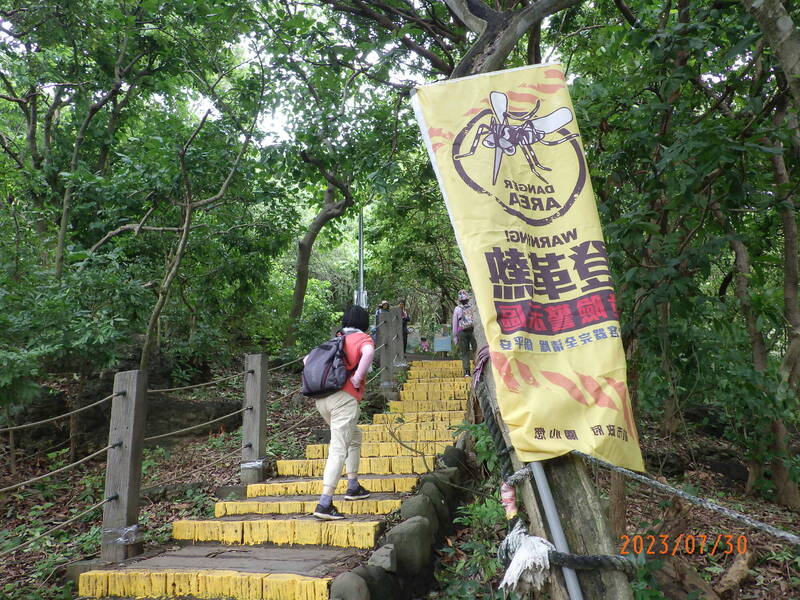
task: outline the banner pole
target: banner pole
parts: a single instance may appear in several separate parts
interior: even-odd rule
[[[546,474],[540,462],[532,462],[527,465],[532,471],[542,506],[556,550],[563,553],[570,553],[569,548],[555,504]],[[567,567],[561,567],[570,600],[585,600],[575,571]]]

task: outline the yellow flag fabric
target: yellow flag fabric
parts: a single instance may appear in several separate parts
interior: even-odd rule
[[[496,381],[499,406],[519,459],[527,462],[555,457],[576,449],[626,468],[644,470],[626,382],[626,365],[608,259],[577,123],[561,65],[550,63],[425,85],[416,90],[412,103],[450,215],[488,342]]]

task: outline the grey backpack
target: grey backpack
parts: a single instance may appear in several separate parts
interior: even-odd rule
[[[344,342],[347,335],[337,335],[337,336],[321,344],[309,352],[306,359],[302,375],[302,394],[308,397],[318,397],[328,395],[343,388],[350,374],[345,365]]]

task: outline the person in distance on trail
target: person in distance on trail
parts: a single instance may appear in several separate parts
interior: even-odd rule
[[[357,500],[369,497],[370,492],[361,486],[358,480],[362,434],[357,425],[360,411],[359,404],[366,385],[365,379],[374,355],[374,342],[367,332],[369,328],[369,314],[364,308],[354,305],[347,309],[343,315],[341,331],[337,335],[346,335],[344,343],[345,366],[352,374],[340,391],[315,400],[317,409],[330,427],[331,437],[323,478],[322,493],[313,515],[324,520],[333,520],[345,518],[331,502],[336,486],[340,480],[343,464],[346,468],[348,482],[344,500]]]
[[[379,325],[380,316],[381,314],[390,310],[390,303],[386,300],[382,300],[375,312],[375,317],[374,328],[376,331]]]
[[[458,346],[461,356],[465,376],[470,376],[470,360],[477,349],[477,344],[474,334],[474,311],[471,301],[470,293],[463,289],[458,292],[458,303],[453,312],[452,321],[452,334],[454,339],[454,343]]]
[[[409,314],[405,309],[405,301],[401,300],[398,305],[400,310],[400,314],[402,319],[402,334],[404,354],[407,353],[407,341],[408,337],[409,329],[408,329],[411,318]]]

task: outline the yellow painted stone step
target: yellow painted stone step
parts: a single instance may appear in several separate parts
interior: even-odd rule
[[[414,400],[405,399],[401,397],[401,401],[389,401],[389,412],[420,412],[443,411],[464,411],[468,408],[466,399],[443,400],[434,401]]]
[[[309,514],[313,512],[319,499],[312,500],[258,501],[224,501],[215,503],[215,517],[251,514]],[[372,499],[368,498],[363,500],[337,502],[337,509],[343,514],[387,514],[400,508],[401,499]]]
[[[436,430],[448,430],[454,427],[443,421],[434,421],[411,422],[401,423],[396,422],[375,424],[377,423],[367,424],[362,424],[358,426],[364,433],[375,431],[385,431],[390,430],[395,432],[402,431],[413,431]]]
[[[379,413],[373,415],[373,424],[400,423],[408,423],[434,421],[442,422],[452,424],[458,424],[464,421],[466,416],[466,412],[462,410],[460,411],[432,411],[416,412],[394,413]]]
[[[246,494],[248,498],[252,498],[264,496],[275,496],[318,495],[322,493],[322,481],[319,479],[309,480],[280,481],[252,484],[248,485]],[[360,478],[361,484],[372,492],[392,492],[411,492],[418,481],[417,475],[405,475],[403,476],[370,478],[366,477]],[[343,479],[338,482],[334,494],[344,494],[347,487],[347,480]]]
[[[271,543],[281,545],[301,544],[306,545],[325,545],[339,547],[373,548],[381,521],[357,521],[353,520],[323,521],[311,517],[292,519],[270,519],[235,521],[181,520],[173,522],[173,539],[200,542],[216,541],[226,544],[254,544]]]
[[[441,453],[448,444],[443,442],[429,441],[422,441],[408,442],[405,446],[395,441],[390,442],[368,442],[362,443],[360,456],[365,458],[372,457],[414,456],[420,453],[429,455]],[[311,444],[306,446],[305,456],[309,459],[327,458],[329,445],[327,444]]]
[[[301,479],[294,481],[273,481],[265,483],[252,483],[247,486],[247,498],[255,498],[262,496],[317,496],[322,493],[322,481],[318,479]],[[417,483],[418,477],[414,475],[400,475],[396,477],[361,477],[361,483],[371,492],[410,492]],[[340,479],[333,494],[344,494],[347,489],[347,479]]]
[[[424,402],[428,402],[441,403],[449,401],[459,401],[465,404],[468,400],[468,394],[463,391],[422,390],[404,391],[400,392],[399,401]],[[428,410],[443,410],[440,408],[434,407]]]
[[[435,467],[435,456],[407,456],[368,458],[361,459],[359,467],[359,474],[399,474],[422,473],[432,471]],[[326,459],[302,459],[298,460],[276,460],[277,475],[288,476],[313,477],[321,477],[324,471]]]
[[[96,570],[83,573],[79,576],[78,594],[83,597],[100,598],[109,596],[143,598],[181,598],[189,596],[200,599],[269,600],[327,600],[331,578],[317,578],[291,574],[268,574],[218,570],[178,571],[155,571],[130,569],[117,571],[105,570]]]
[[[458,391],[467,394],[471,387],[471,380],[462,376],[458,378],[430,380],[408,380],[402,385],[402,390],[406,391],[429,390]]]
[[[367,430],[362,432],[362,439],[364,443],[383,442],[395,442],[396,438],[403,442],[414,442],[431,441],[444,442],[452,444],[454,440],[454,430],[449,429],[449,424],[442,423],[443,427],[439,428],[407,429],[402,428],[417,424],[413,423],[408,425],[387,424],[374,426],[377,429]]]

